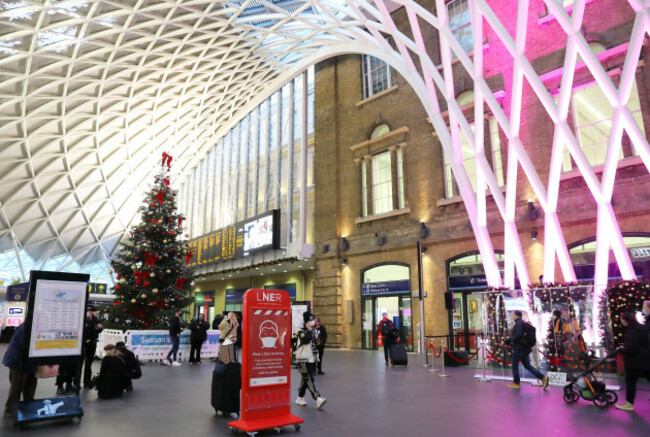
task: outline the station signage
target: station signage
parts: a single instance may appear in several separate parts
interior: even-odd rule
[[[192,254],[188,266],[193,267],[207,265],[247,257],[271,249],[278,249],[280,245],[280,210],[273,210],[261,215],[242,221],[230,226],[188,241],[188,247]]]
[[[367,283],[363,283],[361,289],[363,295],[380,295],[384,294],[405,293],[410,293],[410,280],[400,280],[398,281],[390,281]]]

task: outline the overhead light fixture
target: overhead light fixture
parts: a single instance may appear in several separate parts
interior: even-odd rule
[[[341,250],[344,251],[348,250],[349,248],[349,243],[346,237],[342,235],[341,240]]]
[[[534,230],[532,230],[531,233],[531,239],[535,241],[536,240],[537,240],[538,235],[538,231]]]
[[[348,262],[347,258],[342,258],[341,262],[341,266],[343,266],[347,265],[347,260]]]

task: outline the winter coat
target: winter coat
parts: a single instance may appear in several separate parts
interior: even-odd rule
[[[119,355],[124,361],[131,379],[139,379],[142,375],[141,367],[139,362],[134,353],[128,349],[124,348],[125,349],[119,349]]]
[[[209,325],[207,321],[198,319],[194,319],[190,325],[191,335],[191,342],[204,342],[207,338],[207,330],[209,329]]]
[[[121,396],[123,392],[127,387],[131,378],[129,376],[126,364],[120,357],[108,355],[103,358],[97,382],[98,397],[101,399],[108,399]]]
[[[179,335],[181,332],[181,325],[179,317],[175,316],[171,319],[169,330],[169,335],[173,337]]]
[[[83,334],[83,339],[85,343],[97,342],[99,334],[103,330],[98,327],[99,321],[94,315],[92,318],[86,318],[84,323]]]
[[[530,348],[520,343],[524,335],[524,322],[521,317],[516,319],[509,338],[504,342],[507,344],[512,346],[512,351],[522,354],[528,354],[532,351]]]
[[[5,352],[2,363],[7,367],[16,370],[21,370],[28,373],[33,373],[36,371],[36,367],[32,365],[25,365],[23,362],[23,341],[25,326],[23,322],[15,331]]]
[[[625,341],[622,351],[624,358],[625,367],[627,368],[643,370],[650,370],[650,348],[648,344],[648,328],[644,325],[636,325],[632,326],[628,326],[627,329]]]
[[[317,348],[314,336],[312,330],[304,327],[298,331],[298,348],[304,345],[308,345],[311,347],[314,359],[313,361],[308,361],[311,363],[318,361],[319,354]]]

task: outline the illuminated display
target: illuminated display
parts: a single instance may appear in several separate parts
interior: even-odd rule
[[[192,254],[189,264],[192,267],[210,264],[249,256],[259,252],[279,248],[280,230],[280,210],[273,210],[264,214],[246,220],[191,240],[187,243]]]

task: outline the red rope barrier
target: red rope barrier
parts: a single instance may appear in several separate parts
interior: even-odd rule
[[[471,356],[466,360],[461,360],[452,355],[449,350],[445,347],[444,346],[444,351],[454,360],[462,363],[471,361],[478,353],[481,350],[479,349]]]
[[[504,361],[499,359],[493,352],[486,348],[487,354],[488,359],[493,359],[500,363],[508,365],[513,364],[510,362]]]
[[[424,342],[425,348],[431,350],[435,358],[440,358],[442,352],[442,348],[441,351],[437,354],[436,355],[435,347],[432,339],[430,346],[429,343],[428,345],[426,341]]]

